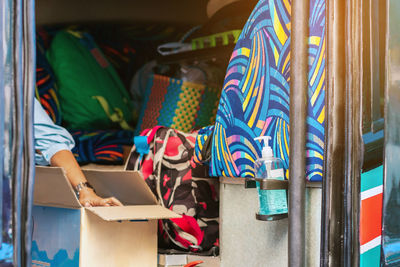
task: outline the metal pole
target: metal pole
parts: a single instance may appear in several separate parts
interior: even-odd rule
[[[32,226],[32,211],[33,199],[34,177],[35,166],[34,157],[34,143],[33,120],[33,108],[36,66],[35,53],[36,42],[35,37],[35,18],[34,14],[35,8],[35,0],[23,0],[23,4],[22,8],[23,12],[22,22],[23,44],[23,95],[24,107],[23,111],[24,127],[24,139],[22,173],[21,193],[22,197],[21,228],[21,247],[22,251],[21,258],[21,266],[31,266],[31,261]]]
[[[13,24],[12,28],[13,36],[13,48],[12,46],[13,56],[12,60],[13,68],[13,73],[12,112],[12,151],[11,158],[12,194],[13,202],[12,206],[13,216],[13,242],[14,266],[24,266],[21,255],[23,250],[21,246],[21,239],[22,235],[21,230],[21,203],[22,162],[23,152],[23,140],[24,136],[23,121],[23,91],[22,76],[23,78],[22,64],[23,60],[22,55],[22,0],[13,0],[12,3]]]
[[[346,1],[346,41],[346,54],[345,58],[346,66],[346,106],[345,157],[344,201],[343,204],[344,215],[343,226],[343,249],[342,247],[343,266],[360,266],[360,241],[359,231],[360,221],[360,174],[363,158],[362,156],[363,152],[362,128],[363,130],[361,94],[363,88],[362,84],[363,74],[363,64],[365,59],[362,56],[362,42],[363,38],[362,23],[362,4],[364,0]],[[375,49],[379,52],[379,45]],[[379,89],[378,91],[378,105],[379,103]],[[379,67],[378,70],[378,79],[379,77]]]
[[[291,67],[290,106],[290,164],[289,168],[290,172],[289,189],[289,221],[288,266],[293,267],[301,267],[305,266],[305,179],[305,159],[307,102],[308,84],[308,47],[309,25],[309,1],[301,0],[293,0],[291,10],[292,10],[291,21]]]
[[[343,194],[344,188],[345,167],[344,160],[345,155],[346,107],[346,48],[345,44],[346,36],[345,22],[346,18],[345,0],[326,0],[327,14],[326,24],[327,28],[326,42],[327,46],[326,65],[327,74],[326,99],[326,119],[324,171],[322,202],[321,243],[321,267],[330,266],[343,266],[342,256],[343,240],[343,215],[344,211],[343,206],[344,198]]]

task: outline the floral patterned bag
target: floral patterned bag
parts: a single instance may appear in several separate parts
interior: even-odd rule
[[[175,219],[159,220],[159,248],[175,249],[193,252],[199,252],[214,251],[219,244],[218,237],[219,223],[218,179],[192,178],[192,161],[197,133],[188,134],[170,128],[158,126],[142,132],[141,136],[135,137],[134,145],[129,159],[126,166],[126,170],[136,170],[141,171],[146,182],[158,199],[161,205],[183,216],[181,218]]]

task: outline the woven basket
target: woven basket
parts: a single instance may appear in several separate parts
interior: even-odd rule
[[[173,128],[185,132],[189,132],[196,128],[214,124],[221,91],[204,85],[184,81],[160,75],[151,75],[148,81],[145,95],[139,118],[138,124],[136,128],[136,134],[139,134],[142,130],[159,125]]]

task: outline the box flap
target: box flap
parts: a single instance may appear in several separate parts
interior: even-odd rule
[[[85,208],[101,218],[106,221],[141,220],[167,219],[170,218],[180,218],[181,216],[159,205],[138,205],[134,206],[112,207],[95,207]]]
[[[37,166],[36,170],[34,192],[34,204],[39,205],[46,206],[50,206],[72,208],[81,208],[80,204],[75,194],[73,189],[65,175],[63,168],[43,167]]]
[[[96,170],[83,170],[84,173],[88,181],[92,184],[95,189],[97,194],[102,197],[115,197],[121,201],[125,205],[153,205],[158,203],[156,198],[144,180],[144,179],[140,172],[134,171]]]
[[[156,198],[148,186],[139,172],[133,171],[99,170],[83,170],[88,181],[92,184],[95,189],[97,194],[102,197],[115,197],[121,201],[124,205],[154,205],[158,203]],[[43,206],[47,206],[71,208],[80,208],[81,206],[72,187],[69,182],[62,168],[54,167],[48,167],[36,166],[34,197],[34,204]]]
[[[81,169],[84,170],[97,170],[95,171],[102,170],[110,170],[121,171],[125,170],[124,165],[105,165],[93,163],[91,163],[81,166]]]

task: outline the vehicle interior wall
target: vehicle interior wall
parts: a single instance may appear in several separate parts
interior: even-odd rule
[[[184,1],[178,0],[153,0],[145,1],[119,0],[115,1],[105,0],[56,0],[36,0],[36,21],[37,25],[77,23],[98,22],[151,22],[195,24],[204,22],[207,18],[206,8],[207,0],[188,0]]]
[[[216,11],[229,4],[239,0],[188,0],[184,1],[178,0],[151,0],[147,1],[131,0],[56,0],[36,0],[36,25],[84,22],[112,21],[127,22],[137,21],[146,22],[160,22],[175,23],[196,24],[205,22],[207,18],[212,16]]]

